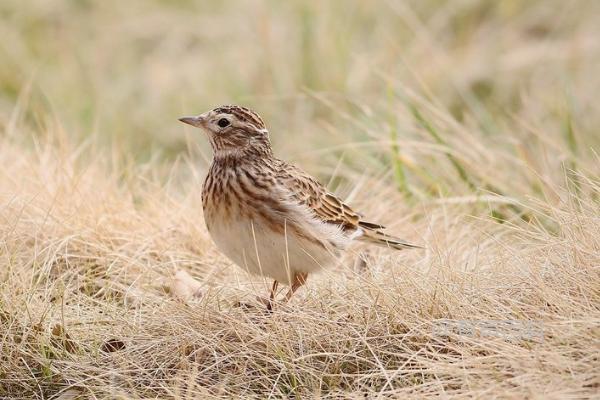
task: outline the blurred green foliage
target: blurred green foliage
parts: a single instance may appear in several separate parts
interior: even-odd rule
[[[547,0],[461,1],[267,1],[110,1],[6,0],[0,3],[0,127],[9,125],[17,104],[22,104],[22,123],[39,133],[49,120],[60,121],[66,132],[82,141],[89,137],[121,150],[135,160],[171,159],[184,153],[192,140],[208,155],[207,145],[199,132],[189,130],[177,122],[178,116],[201,112],[224,103],[240,103],[256,109],[266,120],[279,155],[302,159],[305,165],[323,164],[332,166],[342,157],[349,167],[390,174],[405,193],[449,192],[458,177],[460,190],[469,191],[489,180],[477,175],[488,173],[477,167],[489,156],[469,154],[477,140],[486,136],[492,145],[518,157],[514,142],[531,153],[539,150],[540,136],[565,146],[564,157],[586,158],[586,150],[598,145],[595,132],[600,125],[600,116],[593,100],[600,87],[596,69],[600,62],[598,17],[600,2]],[[570,162],[575,169],[586,162]],[[527,177],[529,188],[536,185]]]

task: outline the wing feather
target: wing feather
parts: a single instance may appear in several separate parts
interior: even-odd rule
[[[405,242],[383,232],[385,226],[362,220],[362,216],[356,212],[335,195],[329,191],[314,178],[295,166],[282,162],[278,178],[288,190],[290,198],[300,204],[307,206],[313,212],[315,217],[326,223],[336,225],[349,234],[359,240],[397,249],[414,248],[420,247]]]

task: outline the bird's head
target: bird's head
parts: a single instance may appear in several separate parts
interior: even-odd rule
[[[221,106],[197,116],[178,118],[182,122],[203,129],[208,135],[215,157],[226,156],[246,156],[250,155],[261,156],[271,155],[271,148],[267,130],[263,121],[259,115],[247,108],[234,105]]]

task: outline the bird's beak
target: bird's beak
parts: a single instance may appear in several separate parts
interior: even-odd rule
[[[203,125],[204,120],[203,115],[198,115],[200,116],[188,116],[179,118],[179,121],[190,125],[196,127],[202,127]]]

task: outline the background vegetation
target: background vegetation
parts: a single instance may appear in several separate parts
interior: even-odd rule
[[[112,1],[5,0],[0,3],[0,285],[0,398],[175,398],[248,396],[267,397],[455,396],[460,397],[590,397],[598,393],[600,298],[599,128],[600,2],[582,0],[326,1]],[[293,301],[270,316],[235,306],[238,301],[250,302],[270,284],[240,272],[213,247],[202,220],[200,189],[211,151],[201,133],[176,122],[178,117],[235,102],[256,109],[267,121],[277,154],[302,166],[374,220],[385,222],[393,233],[425,246],[426,250],[397,253],[376,249],[357,259],[361,248],[354,249],[339,265],[313,277]],[[436,334],[440,319],[532,323],[543,329],[543,338],[492,337],[483,332]]]

